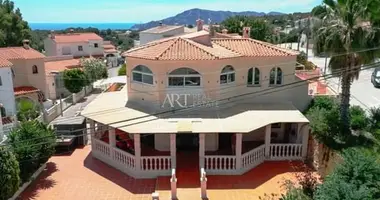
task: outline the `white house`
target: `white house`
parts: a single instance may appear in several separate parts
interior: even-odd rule
[[[0,143],[4,140],[5,136],[14,125],[16,111],[15,98],[13,86],[12,72],[13,72],[11,68],[13,64],[7,60],[0,57],[0,111],[1,115],[0,126]]]
[[[143,31],[142,30],[139,34],[140,41],[140,45],[143,45],[150,42],[164,38],[183,34],[185,33],[185,29],[184,26],[176,26],[160,24],[159,26]]]
[[[55,34],[53,31],[49,36],[49,37],[44,40],[44,46],[47,56],[58,56],[71,55],[75,58],[80,57],[90,57],[88,56],[97,57],[104,57],[103,38],[98,35],[94,33],[75,33],[72,31],[67,34]]]

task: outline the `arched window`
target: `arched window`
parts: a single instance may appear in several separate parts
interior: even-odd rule
[[[132,71],[132,79],[133,81],[148,84],[153,85],[153,74],[151,70],[147,67],[142,65],[137,65]]]
[[[187,86],[200,86],[201,84],[201,75],[196,71],[190,68],[179,68],[169,73],[168,78],[168,84],[170,87]]]
[[[260,72],[258,68],[254,67],[255,68],[250,68],[248,72],[248,76],[247,83],[249,85],[260,85]]]
[[[270,83],[268,84],[273,85],[281,85],[283,81],[283,76],[281,68],[277,67],[274,67],[270,72]]]
[[[230,65],[228,65],[224,67],[221,72],[220,79],[220,84],[225,84],[235,82],[235,73],[234,68]]]
[[[33,65],[32,68],[32,73],[34,74],[38,74],[38,69],[36,65]]]

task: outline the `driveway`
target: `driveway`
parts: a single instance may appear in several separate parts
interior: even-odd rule
[[[113,77],[118,76],[118,71],[121,67],[121,65],[117,67],[108,68],[108,77]]]

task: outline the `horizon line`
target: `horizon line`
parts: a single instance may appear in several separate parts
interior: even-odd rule
[[[32,22],[28,21],[28,24],[32,23],[36,24],[38,23],[43,24],[41,23],[45,24],[49,23],[58,24],[106,24],[115,23],[130,24],[138,24],[140,23],[132,22]]]

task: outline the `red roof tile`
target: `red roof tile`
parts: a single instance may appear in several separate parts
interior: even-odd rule
[[[53,72],[60,72],[65,70],[68,69],[80,67],[80,59],[67,59],[67,60],[49,61],[45,61],[45,70],[46,74]]]
[[[16,87],[14,88],[14,92],[15,96],[27,94],[34,93],[40,91],[40,90],[34,87],[30,86],[19,86],[21,87]]]
[[[110,44],[104,44],[103,47],[105,49],[116,49],[116,47],[114,45]]]
[[[91,40],[103,40],[103,38],[98,35],[94,33],[70,33],[66,34],[55,34],[53,40],[57,43],[73,43],[84,42],[88,42]]]
[[[7,60],[0,57],[0,67],[11,67],[13,64]]]
[[[29,48],[27,49],[23,47],[7,47],[5,48],[0,48],[0,56],[1,58],[9,61],[13,59],[36,59],[43,58],[46,56],[36,50]]]

